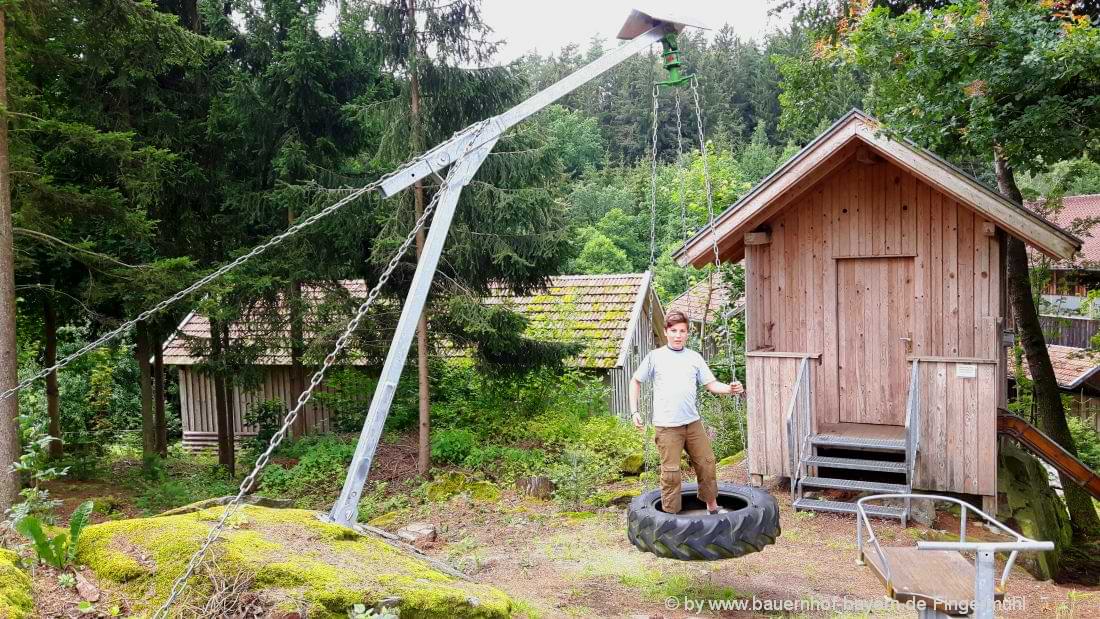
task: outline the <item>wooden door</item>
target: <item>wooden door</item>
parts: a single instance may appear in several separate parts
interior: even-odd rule
[[[908,385],[907,355],[911,352],[912,330],[912,286],[913,258],[874,257],[837,260],[837,337],[840,422],[904,425]]]

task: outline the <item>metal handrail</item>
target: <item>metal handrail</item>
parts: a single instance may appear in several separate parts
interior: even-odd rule
[[[920,382],[919,361],[913,359],[910,381],[905,424],[906,432],[906,461],[909,478],[909,485],[912,485],[919,448],[920,433],[921,429],[919,387]]]
[[[792,397],[788,407],[787,421],[786,419],[789,464],[791,473],[790,484],[792,501],[795,497],[797,482],[801,478],[802,465],[802,458],[811,430],[811,420],[812,412],[810,398],[810,379],[808,359],[804,357],[801,361],[798,372],[798,376],[792,390]],[[796,416],[796,408],[799,414]]]
[[[892,499],[942,501],[960,505],[960,542],[917,541],[918,550],[948,550],[977,552],[979,567],[975,580],[975,603],[979,605],[979,615],[992,616],[991,610],[993,591],[982,582],[983,558],[987,558],[988,568],[992,569],[992,554],[998,552],[1011,552],[1000,578],[999,586],[1003,588],[1020,551],[1047,551],[1055,549],[1053,542],[1033,540],[1013,530],[983,511],[960,499],[939,495],[926,495],[906,493],[873,495],[861,498],[857,501],[857,563],[863,564],[864,550],[863,535],[865,527],[880,561],[886,581],[891,582],[892,577],[890,566],[874,533],[864,506],[868,502]],[[1011,542],[966,542],[967,510],[980,517],[991,526],[1014,538]],[[983,606],[982,596],[987,598]]]

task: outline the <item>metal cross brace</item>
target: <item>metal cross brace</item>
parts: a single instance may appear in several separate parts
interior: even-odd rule
[[[582,85],[657,42],[669,32],[679,32],[689,22],[677,20],[667,20],[636,12],[630,19],[650,27],[636,37],[500,115],[472,125],[430,150],[422,157],[382,182],[381,190],[387,197],[407,188],[422,179],[452,165],[421,255],[389,350],[340,496],[329,514],[329,520],[349,527],[357,522],[359,502],[388,413],[432,282],[462,189],[473,177],[501,135],[510,128]]]

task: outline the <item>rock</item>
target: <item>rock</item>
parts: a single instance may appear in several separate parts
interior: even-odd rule
[[[998,519],[1031,539],[1054,542],[1056,548],[1052,551],[1039,553],[1020,553],[1017,561],[1035,577],[1042,580],[1050,579],[1059,572],[1062,556],[1071,545],[1072,533],[1065,505],[1050,486],[1047,471],[1036,458],[1008,441],[1002,441],[999,448],[998,493],[1002,498],[999,502]]]
[[[929,528],[934,526],[936,514],[936,506],[933,501],[925,500],[912,500],[910,506],[910,521],[915,522]],[[905,509],[905,499],[886,499],[878,503],[884,506]],[[874,493],[866,493],[860,496],[868,496]]]
[[[397,511],[392,511],[380,515],[368,521],[368,524],[374,527],[383,528],[393,525],[396,521],[401,512]]]
[[[426,523],[412,523],[397,531],[397,536],[402,540],[413,545],[435,541],[437,536],[437,530],[434,524]]]
[[[549,478],[544,476],[534,476],[517,480],[516,484],[517,488],[521,493],[541,499],[550,499],[555,486]]]
[[[436,502],[448,500],[455,495],[463,491],[466,485],[466,476],[461,473],[455,472],[447,472],[434,481],[426,485],[426,496],[429,501]]]
[[[620,464],[620,471],[623,475],[634,476],[639,475],[642,471],[644,467],[644,455],[641,453],[635,453],[624,457]]]
[[[507,595],[495,588],[463,580],[443,572],[422,559],[377,536],[360,534],[351,529],[321,521],[318,512],[245,506],[238,512],[249,526],[225,528],[214,547],[218,569],[225,575],[241,575],[252,579],[252,590],[270,605],[264,609],[273,615],[300,612],[311,619],[345,619],[355,603],[371,608],[388,599],[399,597],[401,616],[438,618],[451,617],[507,618],[513,605]],[[105,599],[130,599],[132,616],[150,615],[165,600],[175,580],[221,516],[223,508],[215,507],[186,514],[114,521],[87,526],[77,543],[77,559],[93,570]],[[180,604],[198,604],[202,599],[203,587],[188,587]],[[206,582],[206,576],[200,573],[194,582]],[[473,597],[479,601],[475,609],[468,600]]]
[[[76,588],[78,593],[82,599],[91,602],[97,602],[100,598],[100,593],[99,589],[84,577],[79,571],[74,572],[76,581]]]
[[[466,491],[473,500],[484,502],[496,502],[500,500],[501,494],[500,488],[491,482],[487,481],[478,481],[467,484]]]
[[[641,493],[641,487],[633,487],[607,490],[596,494],[589,500],[592,504],[599,507],[608,506],[626,506],[636,497]]]
[[[737,465],[744,460],[747,454],[746,450],[743,450],[735,454],[722,459],[717,464],[721,467]]]
[[[26,617],[31,617],[34,611],[34,604],[32,596],[32,583],[30,577],[19,566],[20,558],[16,553],[9,550],[0,548],[0,617],[15,619],[22,619]]]

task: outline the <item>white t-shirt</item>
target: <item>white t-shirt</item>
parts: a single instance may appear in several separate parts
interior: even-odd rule
[[[640,382],[654,381],[653,410],[653,422],[654,426],[669,427],[686,425],[700,418],[696,405],[697,387],[716,381],[715,377],[700,354],[687,348],[676,350],[663,346],[648,353],[632,377]]]

